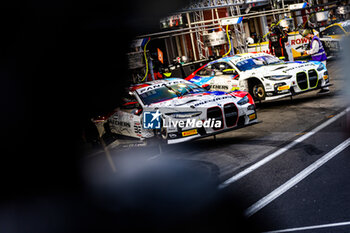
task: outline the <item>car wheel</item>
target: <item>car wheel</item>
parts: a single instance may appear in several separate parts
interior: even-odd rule
[[[252,94],[255,100],[264,100],[266,96],[265,90],[263,84],[257,84],[253,86],[252,90]]]

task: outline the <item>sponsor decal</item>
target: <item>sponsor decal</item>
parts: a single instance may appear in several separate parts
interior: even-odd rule
[[[328,79],[328,75],[324,75],[323,78],[324,80]]]
[[[256,114],[254,113],[252,114],[251,114],[248,116],[250,120],[252,120],[256,119]]]
[[[228,90],[229,90],[229,87],[226,85],[212,85],[211,88],[213,89]]]
[[[309,40],[305,38],[300,38],[296,39],[292,39],[291,41],[291,45],[294,45],[299,44],[297,45],[301,44],[304,44],[309,42]]]
[[[166,83],[164,83],[160,81],[159,82],[153,81],[154,85],[142,88],[136,90],[139,94],[143,94],[144,93],[164,86],[177,84],[180,83],[185,83],[185,81],[181,80],[177,80],[175,81],[170,81]]]
[[[292,67],[284,70],[283,72],[285,73],[292,70],[297,69],[299,69],[303,67],[307,67],[313,64],[314,63],[312,63],[308,62],[310,63],[305,63],[301,65],[296,67]],[[299,62],[295,62],[293,63],[297,63]]]
[[[227,99],[234,98],[236,98],[230,95],[224,95],[226,96],[219,97],[212,99],[210,99],[198,102],[199,103],[194,104],[194,108],[195,107],[206,104],[212,102],[214,102]],[[215,92],[211,92],[211,94],[215,94]],[[225,94],[227,93],[222,93]]]
[[[288,85],[283,85],[285,86],[280,86],[278,87],[278,91],[286,90],[290,89],[290,86]]]
[[[110,120],[112,124],[117,126],[126,127],[130,128],[131,126],[129,122],[118,121],[118,120],[113,119],[111,120]]]
[[[194,135],[198,134],[197,133],[197,129],[192,129],[194,130],[190,130],[182,132],[182,136],[184,137]]]

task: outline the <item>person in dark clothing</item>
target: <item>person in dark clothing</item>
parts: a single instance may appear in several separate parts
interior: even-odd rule
[[[274,26],[272,27],[272,31],[269,35],[269,49],[272,55],[274,55],[277,57],[284,57],[284,59],[288,61],[288,55],[285,46],[286,43],[288,43],[288,34],[284,32],[278,26]]]

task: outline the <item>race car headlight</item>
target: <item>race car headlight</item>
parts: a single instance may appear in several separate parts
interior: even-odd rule
[[[317,71],[321,71],[326,68],[325,67],[322,63],[320,63],[317,69]]]
[[[180,112],[176,113],[170,113],[164,114],[173,118],[180,119],[184,119],[191,118],[201,115],[202,112]]]
[[[273,75],[271,76],[265,76],[264,78],[275,81],[286,80],[284,79],[289,79],[293,76],[291,75]]]
[[[239,105],[243,105],[248,103],[249,101],[248,95],[245,96],[240,100],[236,103]]]

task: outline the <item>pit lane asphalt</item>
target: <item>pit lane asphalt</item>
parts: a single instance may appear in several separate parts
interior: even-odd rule
[[[211,137],[180,144],[161,146],[161,152],[159,147],[131,143],[114,146],[119,143],[112,143],[109,147],[117,169],[121,168],[124,159],[132,154],[141,159],[137,161],[152,161],[152,160],[165,157],[192,163],[192,167],[199,167],[207,170],[209,175],[218,177],[218,184],[222,182],[255,163],[326,121],[330,119],[349,106],[348,97],[343,91],[347,84],[341,61],[337,60],[332,60],[327,63],[331,83],[330,94],[317,96],[316,91],[303,94],[295,97],[257,104],[258,119],[264,123],[217,135],[215,140]],[[346,221],[350,220],[345,217],[350,216],[347,210],[350,206],[341,204],[349,203],[349,188],[346,184],[349,173],[346,164],[342,160],[349,152],[348,148],[329,164],[325,165],[328,169],[317,171],[301,182],[299,186],[278,199],[256,214],[251,217],[254,221],[264,221],[266,226],[263,230],[274,230]],[[234,196],[237,191],[245,196],[244,204],[247,208],[264,196],[335,147],[344,140],[344,129],[349,130],[349,123],[342,117],[313,136],[299,144],[282,156],[260,168],[251,175],[245,177],[227,188]],[[88,156],[89,163],[101,163],[104,170],[110,169],[103,152]],[[340,173],[331,174],[329,166]],[[328,205],[334,201],[336,205]],[[290,207],[295,204],[294,208]]]
[[[350,148],[348,148],[329,161],[326,165],[317,170],[312,174],[289,191],[254,216],[253,219],[269,219],[270,224],[265,230],[279,230],[312,226],[307,230],[299,231],[295,230],[289,232],[307,232],[311,233],[318,232],[338,232],[350,232],[350,187],[349,179],[350,175],[349,162]],[[338,223],[348,223],[342,226],[336,226],[322,227],[322,225],[331,224],[335,225]]]
[[[263,231],[267,231],[289,229],[298,227],[315,226],[326,224],[345,222],[350,222],[350,189],[348,178],[350,174],[349,161],[350,148],[349,146],[298,183],[269,203],[250,217],[252,222],[257,223]],[[350,137],[350,124],[350,111],[320,131],[303,141],[288,150],[280,156],[227,187],[227,191],[232,195],[237,196],[244,196],[244,198],[240,198],[246,208],[254,205],[289,180],[296,176],[299,172],[313,164]],[[311,229],[303,232],[350,232],[350,225],[349,225],[324,229]]]

